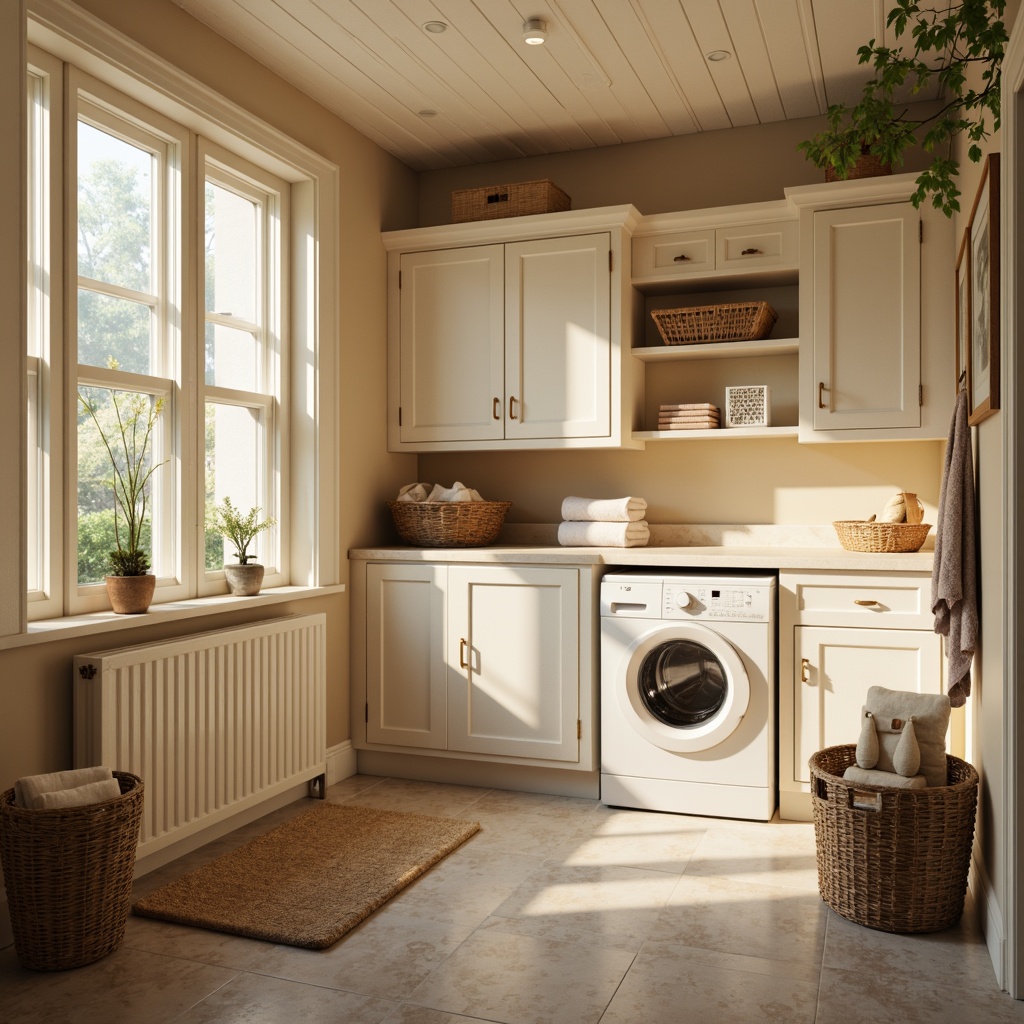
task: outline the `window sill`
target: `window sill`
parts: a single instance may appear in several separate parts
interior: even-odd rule
[[[287,602],[345,592],[347,586],[339,584],[319,587],[299,586],[277,587],[265,590],[256,596],[238,597],[230,595],[200,598],[155,604],[145,613],[140,615],[119,615],[110,611],[29,622],[27,632],[0,638],[0,650],[77,637],[117,631],[253,608],[267,607]]]

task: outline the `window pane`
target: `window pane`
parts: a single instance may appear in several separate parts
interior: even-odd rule
[[[153,212],[153,154],[79,121],[78,129],[78,273],[93,279],[152,294],[151,263]]]
[[[262,519],[269,515],[262,496],[261,445],[262,423],[259,409],[207,403],[206,410],[206,504],[219,504],[226,496],[244,514],[257,505],[263,509]],[[217,534],[206,533],[205,562],[207,569],[219,569],[225,561],[236,561],[233,548]],[[259,562],[270,557],[267,551],[268,534],[260,534],[250,547],[249,554],[257,554]]]
[[[100,582],[110,570],[108,555],[119,546],[128,549],[133,528],[129,518],[134,518],[139,549],[152,559],[151,529],[152,479],[144,483],[153,464],[153,437],[147,433],[147,424],[154,408],[153,399],[148,395],[83,386],[78,393],[94,409],[95,417],[80,403],[78,409],[78,583]],[[115,485],[119,496],[124,496],[123,483],[131,479],[130,464],[136,465],[135,478],[140,486],[136,487],[141,499],[131,517],[126,513],[127,500],[115,502]]]
[[[255,203],[211,182],[206,182],[206,235],[206,310],[239,318],[252,323],[257,322],[258,208]]]
[[[41,458],[39,421],[40,407],[38,390],[39,378],[35,371],[28,374],[27,407],[27,438],[28,442],[27,465],[27,492],[28,504],[27,527],[27,580],[29,593],[43,589],[42,573],[41,516],[44,508],[41,499]]]
[[[78,311],[78,361],[85,364],[104,367],[114,365],[121,370],[148,375],[154,372],[152,365],[152,309],[149,305],[126,299],[115,298],[80,288]]]
[[[210,322],[206,323],[206,384],[246,391],[258,391],[258,345],[256,337],[250,332]]]

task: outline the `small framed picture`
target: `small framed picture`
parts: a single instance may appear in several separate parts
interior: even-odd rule
[[[987,156],[977,194],[963,241],[969,250],[969,358],[967,380],[969,399],[969,423],[974,426],[999,409],[1000,292],[999,175],[999,153],[994,153]]]

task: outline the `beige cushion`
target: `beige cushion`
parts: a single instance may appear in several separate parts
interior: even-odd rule
[[[879,686],[870,686],[862,713],[873,718],[877,735],[877,759],[874,764],[862,763],[859,755],[857,767],[911,775],[920,773],[926,778],[928,786],[943,786],[947,784],[947,773],[945,740],[950,714],[950,700],[945,694],[921,694],[913,692],[892,690]],[[913,718],[912,736],[905,736],[907,723]],[[915,767],[916,757],[911,739],[915,739],[920,763]],[[864,741],[863,733],[858,745],[858,756]]]
[[[914,789],[922,789],[926,787],[927,783],[925,776],[920,774],[908,777],[890,772],[873,769],[864,769],[854,765],[847,767],[844,773],[844,779],[857,785],[867,785],[893,788]]]

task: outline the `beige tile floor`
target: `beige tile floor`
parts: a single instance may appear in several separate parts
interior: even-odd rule
[[[329,800],[479,820],[482,831],[327,951],[315,952],[130,917],[123,947],[94,965],[53,975],[22,969],[12,946],[0,951],[0,1021],[90,1024],[223,1024],[229,1022],[385,1024],[675,1024],[679,1022],[809,1024],[995,1024],[1024,1020],[1024,1006],[998,990],[970,899],[963,920],[953,929],[927,936],[896,936],[859,927],[828,911],[817,895],[813,827],[793,822],[750,823],[611,809],[589,800],[357,776],[331,788]],[[280,811],[137,881],[139,895],[306,808],[304,802]]]

